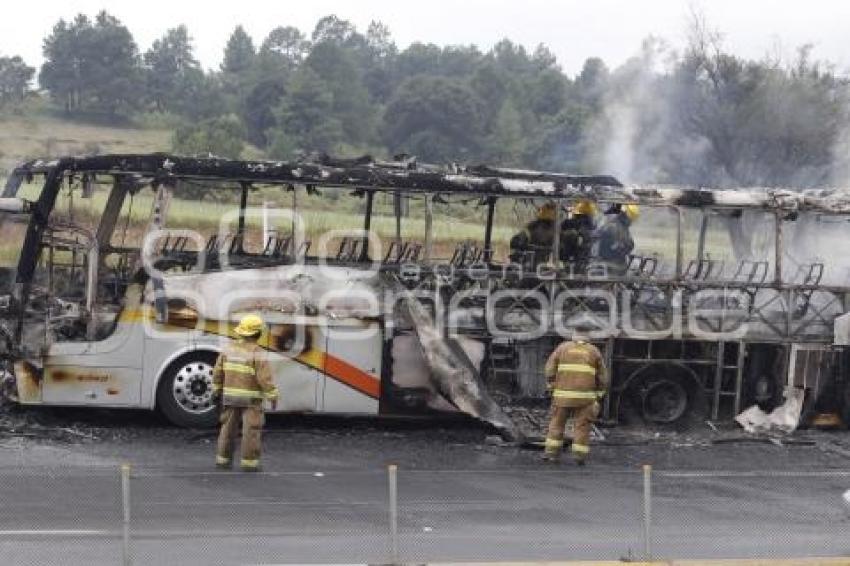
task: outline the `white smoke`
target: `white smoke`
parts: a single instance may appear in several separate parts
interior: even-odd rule
[[[601,101],[601,110],[594,115],[585,135],[586,170],[610,172],[624,181],[635,183],[669,183],[727,188],[746,186],[821,187],[830,184],[850,187],[850,83],[835,72],[830,64],[812,58],[811,46],[800,46],[795,59],[784,61],[771,56],[759,61],[741,59],[724,49],[719,33],[710,30],[697,18],[691,27],[687,49],[679,55],[662,41],[651,37],[644,42],[638,54],[610,73]]]
[[[603,170],[621,179],[632,180],[633,176],[635,153],[634,145],[636,140],[636,113],[637,109],[634,104],[627,103],[623,101],[614,101],[604,107],[604,120],[611,125],[611,130],[609,140],[604,149],[604,161]]]

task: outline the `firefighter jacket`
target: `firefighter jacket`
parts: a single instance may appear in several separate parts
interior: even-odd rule
[[[213,386],[214,392],[223,394],[223,406],[261,406],[264,399],[277,400],[279,393],[274,383],[264,350],[254,342],[243,340],[238,340],[227,345],[219,356],[213,371]]]
[[[630,220],[622,213],[611,219],[610,219],[601,227],[597,231],[596,236],[598,248],[596,255],[599,260],[621,264],[626,264],[628,255],[634,250],[634,242],[629,230]]]
[[[514,235],[510,241],[510,259],[515,263],[524,263],[523,259],[527,258],[526,254],[530,255],[532,263],[536,265],[547,260],[550,254],[554,235],[554,222],[536,219],[529,223],[524,230]]]
[[[594,223],[592,217],[585,215],[572,215],[563,221],[561,227],[560,260],[567,262],[585,262],[589,259]]]
[[[604,397],[609,382],[603,358],[599,350],[592,344],[582,341],[567,341],[562,343],[552,352],[545,366],[545,375],[549,386],[552,391],[553,405],[559,407],[582,407],[593,403]]]

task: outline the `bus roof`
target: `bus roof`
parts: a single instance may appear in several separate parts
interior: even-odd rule
[[[388,161],[366,157],[343,159],[321,155],[297,161],[257,161],[233,160],[214,157],[190,157],[159,153],[148,154],[116,154],[85,157],[64,157],[50,160],[39,159],[20,164],[12,174],[18,176],[45,174],[60,169],[68,174],[98,173],[139,175],[164,181],[180,178],[244,183],[302,185],[411,193],[433,193],[530,198],[534,197],[564,199],[588,198],[605,202],[631,202],[648,205],[742,209],[811,210],[827,213],[850,213],[850,192],[842,189],[819,189],[797,190],[782,188],[709,189],[688,187],[624,185],[611,175],[580,175],[499,167],[487,165],[424,164],[409,156],[400,156]]]

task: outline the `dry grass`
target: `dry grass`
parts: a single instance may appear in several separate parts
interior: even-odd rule
[[[67,120],[48,115],[37,114],[28,116],[0,115],[0,152],[3,168],[8,170],[21,161],[37,157],[48,157],[66,154],[91,153],[94,149],[100,153],[125,153],[167,151],[170,147],[171,131],[163,129],[144,129],[103,126]]]
[[[205,238],[221,230],[221,222],[231,222],[223,227],[225,232],[235,232],[238,207],[235,202],[202,201],[176,198],[171,201],[168,217],[168,227],[195,230]],[[316,246],[323,235],[330,231],[355,231],[363,228],[363,214],[349,206],[340,206],[335,209],[313,209],[321,203],[327,206],[330,202],[319,199],[300,199],[301,204],[312,208],[300,208],[306,237]],[[669,264],[675,260],[675,224],[665,216],[646,213],[632,229],[637,253],[645,255],[656,254],[662,262]],[[450,257],[455,245],[466,240],[482,244],[485,224],[477,218],[459,218],[436,212],[433,228],[435,257]],[[96,191],[91,199],[80,199],[77,192],[74,200],[74,220],[93,229],[105,205],[108,190],[101,188]],[[152,205],[152,192],[143,191],[134,197],[132,217],[125,241],[130,245],[138,243],[148,219]],[[493,241],[497,259],[507,257],[509,239],[520,229],[525,220],[513,222],[506,215],[494,226]],[[404,240],[424,242],[425,222],[420,210],[411,210],[411,216],[402,219],[401,234]],[[383,242],[384,251],[395,236],[395,218],[382,210],[373,216],[372,229]],[[706,252],[716,259],[728,258],[731,248],[727,233],[720,230],[710,230],[706,244]],[[247,218],[249,249],[261,249],[261,220],[256,214]],[[684,242],[684,256],[686,261],[695,255],[698,229],[696,223],[688,222]],[[68,202],[67,191],[63,191],[55,209],[67,218]],[[288,221],[280,220],[272,226],[282,233],[288,233],[292,227]],[[25,186],[21,196],[33,198],[39,188],[35,186]],[[117,226],[118,232],[113,242],[119,244],[124,223],[122,219]],[[278,202],[278,209],[285,209],[289,199]],[[128,200],[122,213],[126,215],[129,205]]]

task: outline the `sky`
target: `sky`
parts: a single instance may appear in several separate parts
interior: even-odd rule
[[[169,27],[186,24],[194,41],[197,57],[205,68],[217,68],[221,61],[223,46],[236,24],[242,24],[258,45],[269,31],[278,25],[294,25],[309,35],[318,19],[331,13],[348,20],[364,31],[372,19],[387,23],[400,49],[416,41],[445,44],[474,44],[485,50],[505,36],[532,49],[541,42],[549,47],[567,74],[578,74],[586,57],[600,56],[612,69],[637,52],[643,39],[651,35],[665,39],[674,49],[684,45],[689,16],[694,8],[703,14],[710,27],[720,32],[728,49],[745,57],[759,59],[769,55],[792,59],[798,46],[812,43],[815,57],[833,62],[840,73],[850,74],[850,52],[846,38],[850,23],[850,3],[845,0],[602,0],[430,0],[411,2],[400,0],[296,0],[216,2],[189,0],[16,0],[6,4],[0,28],[0,55],[20,55],[31,65],[40,66],[42,41],[59,18],[70,19],[79,12],[92,15],[104,8],[130,28],[142,52]]]

